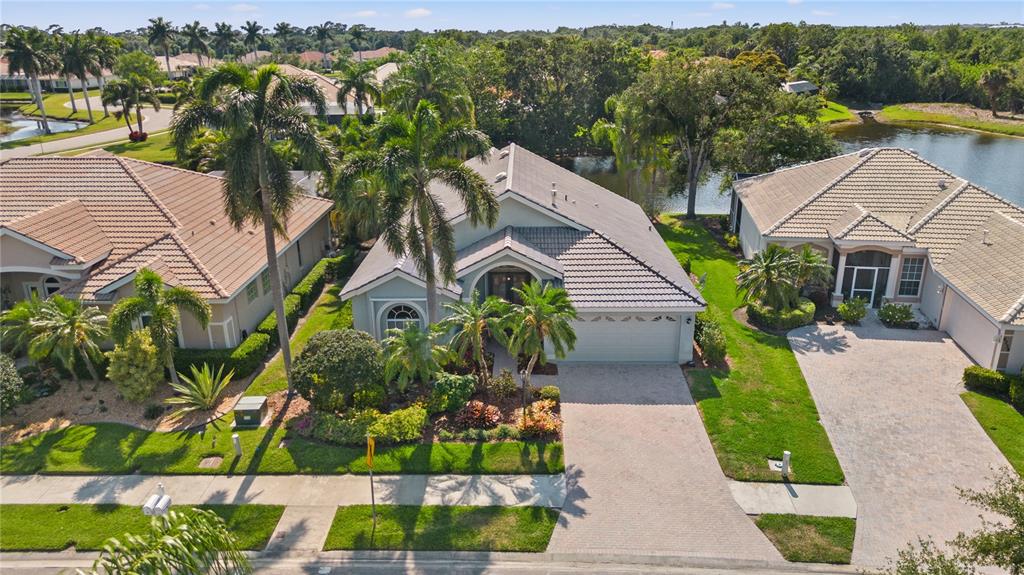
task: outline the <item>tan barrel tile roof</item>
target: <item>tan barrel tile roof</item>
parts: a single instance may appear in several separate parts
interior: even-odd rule
[[[895,242],[913,242],[913,238],[903,231],[908,218],[897,214],[877,214],[866,210],[858,204],[854,204],[849,209],[827,228],[827,232],[834,239],[843,240]],[[895,222],[902,221],[902,226]]]
[[[113,244],[93,218],[86,207],[80,200],[75,199],[63,202],[46,209],[13,221],[6,225],[11,229],[72,256],[74,263],[82,263],[91,262],[109,255],[113,249]]]

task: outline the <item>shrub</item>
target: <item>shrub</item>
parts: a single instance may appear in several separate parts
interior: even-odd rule
[[[309,433],[315,438],[323,441],[345,445],[366,445],[366,437],[370,429],[381,417],[381,413],[374,409],[354,410],[343,416],[339,416],[329,413],[316,412],[312,416],[312,421]]]
[[[724,236],[725,242],[728,248],[733,250],[737,250],[740,246],[740,242],[739,237],[735,234],[730,233],[726,233]]]
[[[844,322],[857,324],[866,316],[867,310],[867,300],[858,297],[845,301],[838,306],[837,311]]]
[[[234,372],[223,373],[223,366],[214,371],[205,363],[201,369],[191,365],[191,377],[178,373],[182,383],[176,384],[170,384],[178,395],[166,399],[165,404],[182,406],[172,414],[172,418],[192,412],[209,410],[213,409],[218,405],[221,395],[234,377]]]
[[[236,378],[249,377],[263,362],[270,348],[271,337],[266,334],[257,332],[250,335],[237,348],[217,349],[207,349],[175,348],[174,353],[176,367],[183,369],[208,364],[215,368],[222,367],[226,370],[234,370]],[[274,342],[277,338],[276,332],[273,337]]]
[[[352,404],[355,409],[366,409],[373,408],[380,409],[384,404],[387,398],[387,389],[383,386],[370,386],[356,390],[352,396]]]
[[[422,438],[423,432],[429,421],[429,417],[426,409],[418,404],[380,416],[370,427],[368,431],[379,441],[386,443],[398,443],[418,440]]]
[[[158,418],[159,416],[163,414],[165,410],[164,406],[157,404],[150,404],[145,407],[143,414],[144,419],[150,420]]]
[[[438,438],[442,441],[451,441],[455,439],[456,435],[451,431],[446,429],[442,429],[438,431]]]
[[[726,354],[726,339],[720,324],[714,316],[706,311],[696,314],[694,338],[700,347],[705,361],[709,364],[716,364],[724,361]]]
[[[294,288],[291,293],[300,297],[300,306],[302,313],[307,312],[321,294],[327,279],[327,274],[328,260],[322,259],[312,267],[310,271]]]
[[[341,255],[331,258],[323,258],[327,262],[325,271],[329,277],[335,279],[347,276],[351,271],[352,266],[354,262],[354,248],[346,248]]]
[[[17,370],[13,359],[6,354],[0,354],[0,413],[5,413],[9,410],[17,405],[22,399],[25,388],[24,382]]]
[[[502,414],[497,406],[486,404],[478,400],[474,400],[466,403],[456,416],[456,423],[463,428],[480,428],[489,429],[495,427],[501,420]]]
[[[1015,378],[1010,378],[1009,393],[1010,403],[1019,410],[1024,411],[1024,377],[1019,376]]]
[[[807,298],[799,298],[797,307],[788,309],[777,310],[757,302],[750,302],[747,307],[749,317],[752,323],[765,328],[780,330],[789,330],[813,322],[815,310],[815,304]]]
[[[497,398],[505,399],[514,396],[518,388],[514,377],[511,371],[507,369],[502,369],[498,375],[489,379],[487,389],[488,393]]]
[[[300,296],[293,294],[288,294],[284,299],[284,304],[287,327],[290,335],[293,332],[302,312]],[[276,313],[272,310],[268,316],[258,325],[256,332],[265,334],[271,337],[271,342],[278,342]]]
[[[560,402],[560,389],[556,386],[552,385],[548,385],[541,388],[539,394],[540,399],[552,401],[556,403]]]
[[[962,380],[966,388],[975,391],[985,392],[1000,395],[1005,395],[1009,393],[1011,385],[1011,377],[997,371],[973,365],[964,369]]]
[[[462,407],[471,397],[476,385],[476,378],[471,375],[456,375],[442,372],[438,376],[432,390],[428,407],[431,413],[448,412],[454,412]]]
[[[470,428],[462,431],[457,434],[457,438],[464,441],[486,441],[488,437],[488,430],[476,428]]]
[[[506,424],[499,424],[497,427],[487,432],[487,439],[492,441],[497,440],[516,440],[520,439],[520,432],[518,428],[512,425]]]
[[[525,415],[520,415],[518,425],[521,436],[529,438],[540,438],[556,436],[561,432],[561,420],[554,412],[555,403],[548,400],[540,400],[531,404],[526,410]]]
[[[353,330],[329,330],[314,334],[296,359],[292,367],[293,384],[297,392],[317,410],[330,412],[341,411],[352,404],[352,396],[356,391],[385,385],[381,346],[373,337],[364,332]]]
[[[882,323],[891,327],[897,327],[908,326],[914,322],[914,315],[909,304],[890,303],[883,304],[878,312],[878,316]]]
[[[119,392],[126,400],[137,403],[148,399],[155,390],[157,383],[163,380],[164,368],[160,360],[158,351],[152,340],[148,330],[139,330],[131,332],[123,344],[116,345],[114,350],[106,353],[109,360],[107,376],[116,386]]]

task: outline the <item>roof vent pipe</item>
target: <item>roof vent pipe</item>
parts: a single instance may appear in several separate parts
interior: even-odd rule
[[[494,181],[496,182],[500,182],[506,179],[507,175],[507,173],[503,171],[504,172],[500,172],[495,176]]]
[[[551,202],[552,206],[557,206],[557,197],[558,193],[557,188],[557,184],[554,182],[552,182],[551,187]]]
[[[991,245],[991,243],[988,238],[989,234],[989,230],[987,229],[983,229],[982,231],[983,233],[982,244],[987,245]]]
[[[948,186],[948,182],[944,179],[940,179],[938,182],[938,187],[942,190],[946,190]]]
[[[873,150],[873,148],[865,148],[859,151],[859,157],[864,157],[870,154]]]

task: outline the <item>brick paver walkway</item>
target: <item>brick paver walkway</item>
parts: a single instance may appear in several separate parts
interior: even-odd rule
[[[953,538],[958,532],[978,526],[978,510],[960,500],[955,487],[984,488],[994,469],[1008,464],[959,397],[962,369],[971,362],[943,332],[891,330],[869,317],[864,325],[849,329],[839,326],[811,326],[790,332],[789,339],[817,405],[821,417],[859,506],[853,564],[880,567],[904,545],[930,535],[939,543]]]
[[[561,365],[557,383],[561,388],[568,495],[547,551],[559,553],[606,553],[657,554],[781,561],[781,556],[733,499],[680,370],[676,365]]]

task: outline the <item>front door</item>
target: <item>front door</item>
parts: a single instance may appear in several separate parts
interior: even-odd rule
[[[868,302],[868,307],[873,307],[874,303],[876,280],[878,268],[868,267],[858,267],[854,269],[854,274],[851,297],[854,298],[860,297],[864,299]]]

